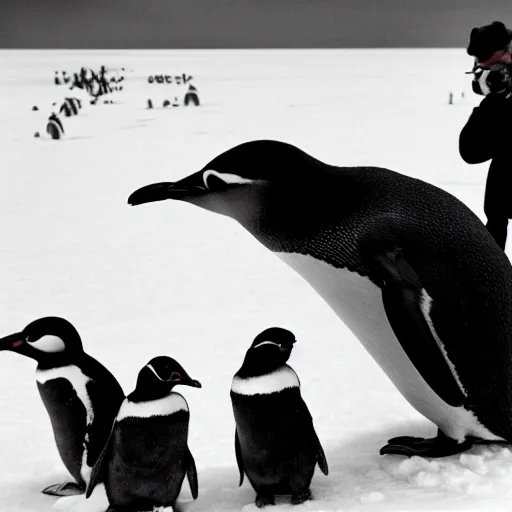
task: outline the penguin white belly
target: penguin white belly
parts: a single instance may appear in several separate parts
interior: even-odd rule
[[[495,435],[480,423],[474,414],[463,407],[454,407],[449,405],[435,393],[413,365],[393,332],[384,309],[381,290],[367,278],[346,269],[340,269],[307,255],[292,253],[275,253],[285,262],[302,276],[322,297],[360,341],[406,399],[415,409],[441,428],[446,435],[461,441],[468,434],[485,440],[503,440]],[[450,368],[454,371],[452,363],[448,361]],[[440,347],[445,356],[444,348]]]
[[[91,379],[87,376],[76,366],[71,365],[44,370],[36,369],[36,379],[40,384],[44,384],[49,381],[61,378],[67,380],[72,386],[76,393],[78,398],[84,406],[86,413],[86,424],[88,428],[94,420],[94,410],[87,389],[86,385]],[[93,468],[87,465],[87,450],[88,434],[86,434],[84,441],[84,449],[82,457],[81,474],[85,482],[88,483]]]
[[[300,388],[300,383],[297,375],[293,369],[286,364],[276,370],[267,374],[254,377],[246,377],[244,378],[237,376],[233,378],[231,390],[235,393],[247,396],[258,395],[265,395],[278,393],[286,389],[293,388]]]
[[[171,415],[179,411],[188,411],[188,405],[183,396],[175,392],[171,392],[170,394],[162,398],[145,402],[133,402],[126,398],[121,406],[116,419],[118,422],[128,417],[147,418],[157,416],[166,416]]]

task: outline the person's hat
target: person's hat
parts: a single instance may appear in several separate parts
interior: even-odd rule
[[[479,62],[484,62],[490,58],[494,52],[505,49],[512,40],[512,31],[508,29],[502,22],[494,21],[491,24],[473,28],[470,34],[470,41],[467,50],[468,55],[476,57]]]

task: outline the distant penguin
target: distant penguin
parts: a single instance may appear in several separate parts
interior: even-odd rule
[[[76,116],[79,112],[81,108],[81,102],[79,98],[74,97],[66,98],[66,100],[71,104],[74,116],[75,114]]]
[[[69,88],[71,90],[73,90],[75,88],[83,89],[84,87],[84,85],[78,73],[73,73],[72,83],[71,84]]]
[[[97,483],[104,481],[111,512],[153,510],[159,507],[173,506],[180,492],[186,474],[193,499],[198,497],[198,483],[195,462],[187,444],[190,413],[187,403],[182,395],[173,391],[173,387],[180,384],[200,388],[202,384],[191,378],[178,362],[169,357],[161,356],[151,360],[139,373],[135,390],[128,396],[121,406],[109,439],[93,470],[86,497],[90,497]]]
[[[46,317],[33,321],[21,331],[0,339],[0,350],[8,350],[28,357],[37,361],[36,379],[39,392],[50,419],[56,443],[61,459],[75,481],[49,486],[41,492],[49,495],[62,496],[84,493],[93,467],[105,444],[111,431],[112,425],[124,397],[123,390],[113,375],[99,362],[84,352],[80,337],[73,325],[66,320],[58,317]]]
[[[60,109],[59,110],[59,114],[63,114],[64,116],[69,117],[73,115],[69,104],[66,99],[61,105]]]
[[[193,85],[189,85],[189,88],[187,92],[184,97],[184,105],[187,106],[191,104],[197,106],[201,105],[200,104],[199,98],[197,90]]]
[[[167,199],[181,200],[233,218],[304,278],[323,298],[360,341],[412,406],[438,426],[438,436],[431,439],[405,436],[391,439],[380,453],[440,457],[464,451],[475,442],[512,441],[512,266],[478,217],[452,194],[425,182],[379,167],[337,167],[326,164],[292,145],[275,141],[253,141],[235,147],[216,157],[199,171],[175,183],[159,183],[136,190],[128,200],[133,205]]]
[[[296,341],[293,333],[285,329],[273,327],[265,330],[256,337],[246,354],[243,364],[234,376],[231,389],[231,397],[236,425],[235,438],[235,451],[240,474],[240,486],[246,473],[257,495],[255,501],[257,508],[274,504],[275,494],[291,494],[291,503],[295,505],[311,499],[310,485],[317,462],[323,474],[328,475],[328,467],[324,452],[314,428],[312,418],[300,392],[300,382],[294,370],[286,364]]]
[[[61,139],[63,134],[65,133],[62,123],[59,117],[54,113],[49,116],[46,128],[48,134],[52,139],[57,140]]]
[[[64,113],[65,116],[68,117],[74,116],[78,114],[79,110],[79,101],[75,98],[69,98],[69,97],[64,100],[58,113]]]

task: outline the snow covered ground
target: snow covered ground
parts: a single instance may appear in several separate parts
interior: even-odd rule
[[[290,362],[301,378],[303,395],[311,412],[331,470],[327,478],[317,470],[312,487],[316,499],[295,509],[317,511],[510,511],[512,496],[512,452],[506,447],[478,447],[462,455],[432,461],[378,455],[379,448],[394,435],[435,435],[436,428],[410,407],[355,338],[304,281],[231,220],[176,201],[131,208],[125,202],[132,191],[145,184],[176,179],[199,169],[216,154],[249,139],[270,138],[291,142],[324,161],[341,165],[380,165],[426,180],[450,191],[481,216],[487,165],[468,166],[458,157],[458,133],[478,99],[472,95],[466,71],[472,63],[462,50],[334,51],[13,52],[0,51],[0,174],[0,312],[0,335],[11,333],[38,317],[55,314],[69,319],[80,331],[86,350],[113,371],[127,393],[133,389],[138,370],[155,355],[170,354],[204,385],[202,389],[182,388],[191,408],[190,445],[199,473],[199,499],[192,503],[186,482],[180,495],[187,512],[253,510],[254,493],[247,482],[240,489],[233,445],[234,423],[229,396],[230,382],[254,336],[273,324],[291,329],[299,339]],[[0,508],[10,512],[49,511],[53,509],[100,512],[107,507],[99,488],[87,503],[82,497],[57,500],[40,494],[41,488],[68,478],[54,445],[49,422],[34,383],[34,361],[6,352],[0,355]],[[44,134],[49,107],[67,91],[53,85],[54,70],[103,65],[127,68],[125,89],[114,105],[86,105],[78,117],[63,120],[67,136],[60,141],[32,137],[37,130]],[[146,99],[164,94],[145,81],[151,73],[191,74],[203,104],[200,108],[145,110]],[[290,510],[291,506],[280,502],[275,510]],[[454,93],[455,105],[447,105],[450,91]]]

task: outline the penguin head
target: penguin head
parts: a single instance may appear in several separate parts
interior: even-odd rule
[[[136,387],[134,394],[139,400],[143,398],[148,400],[165,396],[169,394],[176,385],[185,385],[198,388],[202,387],[200,382],[191,378],[179,363],[175,360],[167,356],[160,356],[154,358],[145,365],[139,373]]]
[[[296,341],[295,335],[290,331],[286,329],[277,327],[272,327],[263,331],[257,335],[246,354],[243,364],[237,374],[239,377],[250,377],[267,374],[285,365],[289,358],[294,344]]]
[[[0,350],[7,350],[21,354],[34,359],[39,362],[52,359],[56,357],[66,357],[70,358],[83,353],[82,343],[78,332],[70,322],[62,318],[56,317],[45,317],[34,321],[27,325],[22,331],[11,334],[0,339]]]
[[[303,209],[304,199],[312,193],[311,188],[322,176],[326,176],[327,166],[293,145],[273,140],[259,140],[245,143],[232,148],[213,159],[199,171],[173,183],[157,183],[140,188],[130,195],[127,203],[134,205],[169,199],[179,200],[194,204],[205,209],[231,217],[246,225],[260,221],[262,217],[289,215],[294,216]]]

